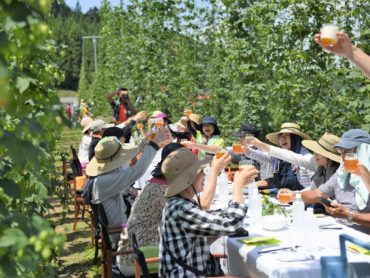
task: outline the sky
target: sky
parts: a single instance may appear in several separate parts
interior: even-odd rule
[[[101,4],[102,0],[81,0],[79,1],[82,8],[82,12],[85,13],[91,8],[95,6],[99,8]],[[78,0],[65,0],[65,3],[73,9],[75,8],[77,1]],[[110,2],[112,6],[119,5],[120,1],[121,0],[110,0]]]

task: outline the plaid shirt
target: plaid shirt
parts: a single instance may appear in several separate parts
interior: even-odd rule
[[[165,205],[162,216],[162,224],[160,244],[160,258],[159,269],[160,277],[196,277],[195,274],[183,268],[175,262],[165,248],[164,243],[175,258],[202,272],[206,271],[210,256],[210,251],[206,236],[220,236],[233,233],[242,226],[247,210],[247,206],[234,202],[230,202],[228,208],[221,213],[214,213],[205,211],[200,208],[198,204],[190,200],[177,197],[173,197]]]

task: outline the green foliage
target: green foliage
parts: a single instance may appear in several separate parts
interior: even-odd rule
[[[129,87],[135,107],[149,111],[167,109],[175,122],[185,107],[192,107],[193,111],[203,116],[212,115],[218,119],[223,135],[228,138],[228,144],[232,139],[231,135],[241,123],[249,121],[261,127],[263,135],[275,130],[285,121],[301,123],[303,130],[318,139],[326,130],[338,135],[350,128],[364,128],[368,130],[370,125],[369,106],[370,99],[369,80],[345,60],[325,52],[313,42],[313,37],[325,22],[335,21],[361,46],[369,52],[370,48],[365,42],[369,39],[369,1],[328,1],[319,5],[314,0],[298,1],[294,0],[274,1],[204,1],[201,8],[194,0],[180,1],[133,1],[125,6],[112,8],[105,0],[100,11],[101,20],[99,47],[99,72],[94,80],[90,81],[80,73],[89,87],[89,95],[96,103],[96,114],[110,115],[111,111],[104,96],[121,86]],[[199,99],[205,95],[210,99]]]
[[[45,199],[52,190],[53,186],[54,172],[51,154],[54,147],[54,141],[59,131],[57,123],[61,119],[59,110],[55,110],[54,105],[58,104],[58,98],[52,88],[63,78],[58,66],[57,46],[50,36],[49,28],[44,22],[44,14],[49,11],[51,2],[47,0],[39,1],[0,1],[0,33],[1,41],[0,64],[0,80],[2,91],[0,102],[0,277],[13,277],[20,276],[33,277],[53,273],[48,263],[62,245],[64,240],[63,236],[56,235],[49,222],[44,217],[46,211],[49,207]]]
[[[93,50],[91,40],[83,40],[82,36],[92,35],[99,30],[99,13],[97,8],[91,9],[85,14],[82,13],[78,1],[74,10],[72,10],[63,1],[57,0],[53,0],[51,13],[48,19],[48,22],[53,33],[57,44],[64,47],[60,50],[60,54],[63,58],[60,64],[61,69],[65,72],[65,78],[60,87],[68,89],[76,90],[80,87],[79,83],[81,68],[82,54],[86,57],[84,66],[87,74],[87,80],[91,80],[89,73],[93,71],[94,67],[93,62]]]
[[[265,195],[261,195],[262,197],[262,205],[263,203],[262,214],[263,216],[268,215],[280,214],[286,216],[287,216],[287,213],[284,208],[279,205],[280,204],[275,204],[270,201],[269,197]]]

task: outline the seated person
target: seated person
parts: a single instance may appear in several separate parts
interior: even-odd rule
[[[339,143],[334,146],[338,148],[344,162],[345,153],[357,153],[358,159],[362,165],[361,170],[354,173],[347,172],[342,162],[335,174],[325,183],[321,185],[318,189],[301,192],[302,200],[306,203],[316,203],[320,202],[320,198],[330,198],[337,201],[340,205],[333,204],[334,209],[327,208],[327,212],[341,218],[347,218],[347,221],[343,224],[347,224],[356,229],[369,234],[370,232],[370,220],[369,216],[370,210],[370,195],[367,187],[369,181],[370,157],[370,134],[363,130],[359,129],[351,129],[343,134]],[[366,171],[362,167],[368,168]],[[347,209],[343,209],[344,205]],[[366,228],[364,223],[367,223]]]
[[[253,159],[253,165],[260,171],[256,179],[257,185],[259,187],[264,187],[268,185],[266,179],[267,179],[273,176],[273,167],[269,167],[271,163],[259,162]],[[239,138],[239,143],[244,146],[247,143],[246,138],[249,136],[256,138],[259,138],[260,131],[255,125],[248,123],[241,125],[238,131],[234,133],[234,137],[235,136]],[[244,154],[239,154],[231,153],[232,159],[232,164],[238,164],[242,160],[252,160]]]
[[[269,180],[269,188],[287,188],[293,190],[301,190],[311,186],[311,178],[314,172],[307,170],[307,169],[273,157],[263,152],[256,150],[248,149],[245,154],[256,161],[268,163],[273,167],[274,178]],[[284,123],[278,132],[271,133],[266,135],[267,139],[274,144],[279,146],[284,149],[290,150],[297,154],[308,155],[309,153],[307,149],[302,144],[302,140],[311,140],[310,136],[302,132],[299,125],[294,123]]]
[[[317,141],[311,140],[303,140],[302,145],[315,153],[313,155],[309,154],[304,155],[285,149],[276,147],[262,142],[257,139],[251,140],[253,145],[265,151],[271,156],[291,163],[315,172],[312,177],[310,189],[315,189],[328,180],[335,173],[339,166],[339,163],[341,159],[339,154],[334,145],[338,143],[340,138],[332,134],[326,133]]]
[[[159,145],[169,143],[172,139],[168,131],[160,130],[157,135],[144,149],[141,158],[137,161],[135,165],[130,166],[129,162],[138,153],[138,148],[123,144],[115,137],[106,137],[100,140],[95,149],[95,156],[88,164],[86,170],[87,175],[95,178],[92,190],[92,198],[91,202],[94,204],[103,204],[108,219],[109,227],[115,227],[127,222],[127,218],[125,212],[125,207],[123,195],[128,191],[133,183],[144,174],[159,148]],[[119,239],[119,235],[111,237],[112,243],[117,244]]]
[[[205,156],[206,154],[210,155],[214,155],[219,149],[224,147],[224,139],[220,135],[221,133],[215,118],[210,116],[206,116],[202,121],[200,125],[200,129],[201,131],[202,137],[197,137],[197,143],[189,143],[186,147],[199,150],[198,156],[201,158]]]
[[[160,162],[156,166],[152,173],[152,178],[148,181],[140,194],[134,202],[131,213],[127,223],[127,230],[123,230],[121,234],[121,239],[119,242],[119,250],[125,250],[130,248],[131,244],[131,237],[134,232],[139,246],[152,246],[159,245],[159,236],[158,229],[161,221],[163,208],[167,200],[164,195],[167,188],[167,182],[161,170],[163,162],[169,154],[183,147],[181,144],[174,143],[170,143],[163,148]],[[227,155],[219,159],[215,159],[212,164],[211,176],[205,191],[200,198],[204,209],[208,209],[212,202],[215,192],[217,177],[221,170],[230,162],[231,158]],[[134,255],[117,256],[117,261],[121,272],[126,275],[133,275]]]
[[[246,184],[256,177],[257,171],[255,167],[246,168],[241,171],[236,173],[233,189],[233,199],[222,213],[208,212],[202,208],[198,194],[204,189],[204,177],[203,168],[207,162],[198,158],[188,149],[183,148],[172,152],[165,160],[161,168],[163,173],[167,180],[168,186],[165,193],[165,197],[169,198],[163,210],[160,240],[160,258],[159,269],[161,277],[203,277],[221,273],[211,273],[210,267],[214,258],[212,258],[206,236],[219,236],[231,234],[242,228],[244,218],[247,211],[247,207],[244,203],[243,196],[243,189]]]

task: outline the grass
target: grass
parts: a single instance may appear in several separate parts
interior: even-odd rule
[[[91,243],[89,222],[78,221],[77,224],[76,231],[73,231],[74,208],[73,205],[73,195],[68,204],[63,204],[58,196],[53,196],[48,200],[54,209],[49,212],[49,219],[54,223],[56,232],[66,235],[67,240],[55,263],[55,265],[58,271],[58,277],[100,277],[100,265],[93,265],[94,249]],[[80,128],[70,129],[72,128],[65,127],[62,132],[61,137],[57,142],[56,150],[54,154],[55,158],[55,162],[57,169],[61,169],[62,162],[61,164],[60,152],[66,153],[67,159],[71,158],[71,154],[70,145],[74,146],[77,151],[82,134]],[[89,214],[85,211],[85,220],[89,220]]]
[[[71,90],[67,90],[59,89],[57,93],[59,97],[74,97],[76,96],[77,98],[78,93],[79,92]]]

